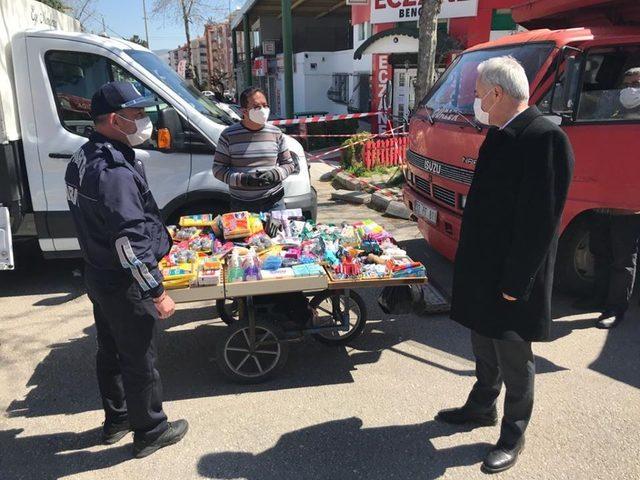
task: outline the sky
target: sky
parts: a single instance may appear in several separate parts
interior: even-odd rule
[[[104,18],[107,32],[110,36],[128,38],[135,34],[144,39],[145,35],[142,0],[92,0],[89,9],[94,13],[85,24],[88,31],[102,32],[102,18]],[[150,50],[173,49],[186,42],[183,23],[175,20],[168,16],[164,18],[160,16],[155,17],[151,16],[151,11],[154,0],[146,0],[148,20]],[[243,4],[245,0],[209,0],[204,3],[212,6],[211,17],[215,20],[219,20],[227,16],[229,4],[232,10]],[[203,24],[191,25],[191,33],[192,39],[203,34]],[[214,10],[215,7],[222,10]]]

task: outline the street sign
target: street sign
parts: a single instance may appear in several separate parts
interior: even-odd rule
[[[371,24],[402,22],[418,20],[421,12],[421,0],[371,0]],[[478,0],[443,0],[439,17],[441,19],[465,17],[472,17],[477,15],[478,4]]]
[[[264,40],[262,44],[262,49],[263,55],[267,56],[267,55],[271,56],[276,55],[276,44],[275,40]]]

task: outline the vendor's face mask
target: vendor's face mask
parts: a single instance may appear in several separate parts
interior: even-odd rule
[[[249,119],[253,122],[260,125],[265,125],[267,121],[270,114],[270,109],[267,107],[257,107],[249,110]]]
[[[620,102],[625,109],[634,109],[640,107],[640,88],[636,87],[628,87],[621,90],[620,95]]]
[[[141,144],[150,139],[153,131],[153,124],[148,116],[134,120],[129,119],[119,114],[115,114],[120,118],[130,123],[134,123],[136,128],[134,132],[130,134],[124,132],[120,130],[127,138],[127,140],[131,146],[136,146]]]
[[[493,104],[489,110],[485,112],[482,108],[482,101],[494,90],[489,90],[483,97],[479,98],[475,98],[474,103],[474,113],[476,120],[485,125],[489,125],[489,115],[497,103],[497,102]]]

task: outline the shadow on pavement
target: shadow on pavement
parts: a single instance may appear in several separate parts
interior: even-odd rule
[[[249,480],[314,479],[350,479],[385,480],[391,478],[414,479],[433,479],[441,477],[448,468],[479,463],[490,447],[488,443],[477,443],[436,450],[431,439],[450,436],[461,431],[434,421],[413,425],[364,428],[361,419],[354,417],[320,424],[294,431],[283,435],[273,447],[256,455],[245,452],[232,452],[214,453],[203,456],[198,463],[198,473],[208,478],[224,479],[245,478]]]
[[[0,432],[0,443],[2,450],[0,457],[0,470],[3,479],[16,479],[20,478],[44,480],[54,480],[74,474],[107,468],[123,462],[132,458],[132,449],[131,442],[124,441],[122,446],[109,447],[96,452],[85,450],[100,444],[100,427],[82,433],[64,432],[46,435],[26,436],[20,436],[24,429],[13,429]]]

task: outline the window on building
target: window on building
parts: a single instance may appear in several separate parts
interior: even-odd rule
[[[362,24],[357,24],[356,27],[357,37],[358,41],[364,41],[365,39],[365,29],[364,24],[360,23]]]

